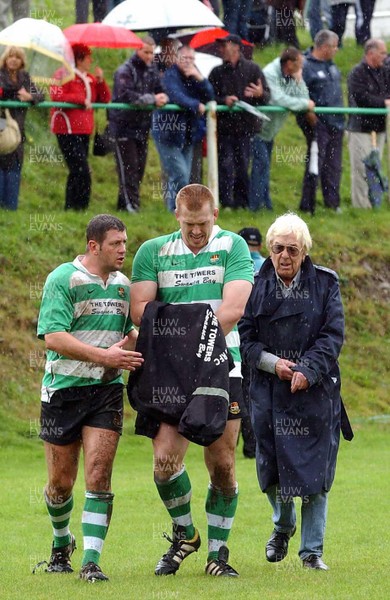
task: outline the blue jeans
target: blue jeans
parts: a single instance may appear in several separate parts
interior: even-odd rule
[[[325,24],[323,22],[321,17],[322,15],[325,17],[327,24],[327,28],[330,29],[331,25],[331,14],[329,5],[327,0],[310,0],[309,5],[307,12],[307,16],[309,20],[310,33],[313,40],[316,34],[321,30],[325,28]]]
[[[178,191],[183,187],[189,184],[191,172],[193,152],[193,145],[188,145],[181,149],[176,146],[164,144],[155,138],[154,139],[159,155],[163,170],[167,178],[167,188],[164,195],[168,210],[172,212],[175,210],[175,202]]]
[[[16,210],[18,206],[18,200],[21,177],[21,169],[20,167],[10,171],[0,169],[0,207],[11,210]]]
[[[299,551],[299,556],[302,560],[306,559],[309,555],[315,555],[321,557],[323,552],[323,542],[326,523],[328,494],[324,491],[321,493],[302,497],[301,516],[301,543]],[[296,525],[296,516],[294,500],[291,496],[281,496],[280,491],[277,485],[273,485],[267,489],[266,493],[269,501],[273,509],[273,521],[276,531],[283,533],[291,533]]]
[[[249,203],[249,209],[254,211],[264,207],[272,210],[272,202],[270,196],[269,184],[270,180],[270,167],[273,144],[273,140],[269,141],[264,141],[257,134],[252,141],[252,166],[250,180]]]
[[[224,21],[225,29],[231,33],[239,35],[242,39],[248,39],[248,30],[247,25],[252,10],[253,0],[223,0],[224,16]]]

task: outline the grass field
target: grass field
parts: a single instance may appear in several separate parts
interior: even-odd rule
[[[169,520],[152,482],[152,458],[149,440],[132,435],[132,421],[128,418],[125,433],[120,443],[114,471],[113,490],[116,494],[113,517],[100,564],[110,577],[111,582],[91,585],[77,579],[82,553],[82,541],[80,520],[83,503],[82,471],[75,489],[75,505],[72,521],[72,530],[80,544],[73,557],[74,575],[30,574],[35,563],[50,556],[51,530],[42,495],[46,477],[42,444],[35,435],[35,422],[30,423],[32,438],[21,444],[11,444],[2,448],[2,497],[0,519],[1,538],[0,557],[1,598],[5,600],[17,599],[42,600],[102,597],[120,600],[191,599],[260,599],[329,600],[384,599],[389,597],[388,554],[390,535],[387,525],[390,482],[388,475],[390,422],[364,419],[355,421],[355,439],[350,443],[342,441],[335,482],[330,494],[328,521],[325,543],[324,559],[331,569],[327,572],[310,572],[302,569],[297,554],[299,543],[298,533],[291,541],[289,554],[283,562],[276,564],[266,563],[263,547],[272,529],[269,506],[265,496],[258,489],[254,461],[243,458],[240,447],[237,453],[237,476],[240,487],[240,499],[232,535],[229,542],[231,562],[240,573],[239,579],[229,580],[208,578],[203,572],[206,557],[207,531],[203,507],[208,479],[201,458],[201,448],[191,445],[186,462],[193,486],[193,518],[203,537],[203,545],[198,554],[187,559],[176,576],[158,579],[153,573],[156,562],[167,549],[167,542],[160,537],[163,531],[170,532]]]
[[[384,599],[390,596],[388,553],[390,542],[388,525],[390,484],[389,476],[389,404],[390,382],[388,367],[390,316],[390,209],[386,197],[378,211],[361,211],[351,208],[349,160],[345,143],[341,192],[343,213],[339,216],[323,208],[320,192],[316,216],[308,221],[314,242],[313,261],[338,270],[346,316],[346,338],[341,357],[344,400],[353,419],[356,435],[351,444],[342,442],[336,478],[331,494],[324,558],[331,570],[325,574],[303,571],[297,558],[298,534],[291,540],[289,557],[276,566],[265,562],[264,547],[272,529],[268,502],[258,489],[254,462],[244,459],[238,449],[239,508],[229,544],[232,564],[241,573],[238,581],[215,580],[204,576],[207,532],[203,507],[208,480],[199,447],[191,447],[186,461],[194,489],[193,514],[205,541],[198,555],[189,558],[175,578],[156,578],[153,574],[155,564],[168,547],[160,534],[171,526],[152,482],[152,459],[149,441],[132,435],[132,414],[128,411],[125,433],[120,445],[114,471],[113,487],[116,497],[112,523],[101,562],[111,579],[110,584],[90,587],[75,576],[30,575],[35,562],[50,558],[51,532],[42,494],[46,478],[42,443],[38,440],[39,391],[44,362],[44,345],[36,339],[36,324],[43,284],[49,271],[83,251],[85,224],[94,214],[116,210],[117,178],[112,154],[103,158],[91,157],[93,188],[90,207],[84,215],[63,212],[66,171],[54,136],[48,132],[48,111],[39,108],[29,110],[20,206],[15,214],[0,211],[0,323],[0,447],[1,451],[0,570],[0,599],[65,600],[98,597],[129,600],[239,598],[269,600],[327,600]],[[221,211],[219,225],[235,231],[246,225],[257,225],[264,234],[276,215],[298,207],[304,164],[304,140],[291,114],[276,140],[270,181],[275,212],[253,214],[243,210],[232,213]],[[129,239],[125,273],[130,275],[132,257],[143,240],[173,230],[177,222],[163,207],[158,157],[152,144],[142,188],[142,211],[136,215],[121,214],[127,226]],[[37,18],[48,18],[64,28],[73,22],[73,3],[68,0],[39,0],[34,3]],[[84,488],[81,473],[75,489],[75,508],[72,523],[79,547],[74,556],[76,573],[82,556],[81,516]],[[349,39],[335,58],[345,80],[349,69],[361,59],[361,50]],[[127,51],[116,52],[99,50],[95,54],[111,84],[113,71],[129,55]],[[281,46],[256,50],[255,57],[262,67],[280,53]],[[304,49],[310,42],[307,32],[298,31]],[[104,123],[104,111],[99,111],[98,120]],[[280,163],[276,156],[288,157]]]

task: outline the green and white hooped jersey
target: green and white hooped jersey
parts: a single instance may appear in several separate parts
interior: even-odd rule
[[[67,332],[82,342],[98,347],[106,348],[120,341],[133,327],[129,314],[130,291],[128,278],[119,271],[111,272],[105,284],[99,276],[89,273],[80,262],[81,257],[77,257],[73,262],[64,263],[49,274],[44,287],[38,323],[38,337],[43,340],[46,333]],[[45,372],[42,383],[41,398],[42,402],[50,402],[51,395],[58,389],[85,385],[123,383],[121,370],[103,367],[97,364],[69,359],[51,350],[47,350]]]
[[[183,242],[180,230],[173,233],[150,240],[141,245],[133,260],[132,282],[153,281],[158,284],[157,300],[174,304],[193,303],[209,303],[215,312],[222,302],[223,288],[226,283],[236,280],[246,280],[253,283],[253,266],[248,247],[242,237],[232,232],[226,231],[215,225],[207,245],[195,255]],[[231,378],[241,376],[240,341],[237,326],[225,337],[236,366],[230,373]]]

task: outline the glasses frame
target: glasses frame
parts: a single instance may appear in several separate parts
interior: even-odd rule
[[[297,258],[302,251],[303,249],[296,246],[288,245],[284,245],[275,243],[271,247],[271,252],[276,255],[280,254],[286,250],[287,250],[288,255],[292,258]],[[276,252],[275,248],[279,248],[278,252],[277,250]]]

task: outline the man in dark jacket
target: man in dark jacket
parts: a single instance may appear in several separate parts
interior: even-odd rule
[[[151,112],[143,110],[120,110],[114,109],[109,112],[110,128],[115,140],[115,154],[119,179],[118,210],[126,210],[131,213],[139,211],[140,205],[139,187],[143,178],[146,163],[149,133],[151,122]],[[137,104],[141,106],[152,105],[160,107],[167,103],[168,97],[164,92],[158,72],[153,62],[155,44],[153,38],[148,36],[143,39],[143,46],[126,62],[121,65],[114,74],[113,102]]]
[[[247,112],[233,113],[229,111],[218,113],[218,147],[219,197],[222,207],[236,208],[248,206],[249,188],[249,180],[248,171],[250,155],[250,140],[255,134],[260,132],[262,122],[257,117]],[[242,100],[254,106],[266,105],[270,98],[270,92],[264,76],[259,66],[254,62],[243,58],[241,54],[241,41],[239,36],[231,34],[219,40],[223,59],[223,64],[214,68],[209,76],[218,103],[232,107],[237,100]]]
[[[384,67],[384,63],[387,53],[385,42],[379,39],[370,39],[365,43],[363,60],[350,71],[348,78],[348,87],[349,105],[353,107],[384,108],[390,105],[390,70]],[[363,160],[370,152],[372,148],[371,132],[376,132],[376,144],[382,157],[386,133],[386,115],[350,114],[348,124],[348,135],[351,169],[351,184],[352,206],[363,208],[371,208],[368,193],[368,187]]]
[[[204,116],[206,109],[206,103],[213,99],[213,90],[208,80],[204,78],[195,64],[195,51],[188,46],[184,45],[177,51],[177,62],[168,69],[163,77],[163,84],[171,102],[177,104],[186,110],[178,112],[156,112],[153,117],[152,134],[158,151],[164,172],[167,177],[167,188],[164,195],[167,207],[170,211],[174,211],[176,195],[181,188],[189,184],[191,172],[194,144],[203,137],[205,130]]]
[[[311,172],[310,161],[307,159],[304,177],[300,210],[314,213],[316,190],[320,179],[325,206],[340,213],[340,196],[339,192],[342,167],[342,147],[344,123],[344,116],[340,114],[319,114],[313,127],[313,115],[308,112],[307,116],[299,117],[298,123],[302,128],[307,141],[309,155],[312,141],[316,138],[318,145],[318,175]],[[340,72],[332,60],[338,49],[338,37],[335,33],[328,30],[322,30],[316,34],[312,51],[306,55],[303,68],[303,78],[309,91],[310,99],[314,101],[316,107],[343,107],[343,102]]]
[[[242,360],[251,367],[250,395],[252,420],[257,442],[257,471],[261,490],[266,493],[273,509],[274,532],[266,545],[266,559],[270,562],[280,562],[287,554],[289,540],[296,531],[294,496],[302,499],[301,542],[299,553],[304,567],[324,570],[328,568],[321,559],[326,519],[327,497],[334,478],[341,423],[340,375],[338,361],[344,334],[344,319],[337,274],[329,269],[313,265],[308,255],[312,242],[306,223],[296,215],[289,213],[277,218],[267,232],[266,243],[270,256],[263,265],[257,277],[243,317],[239,324]]]

